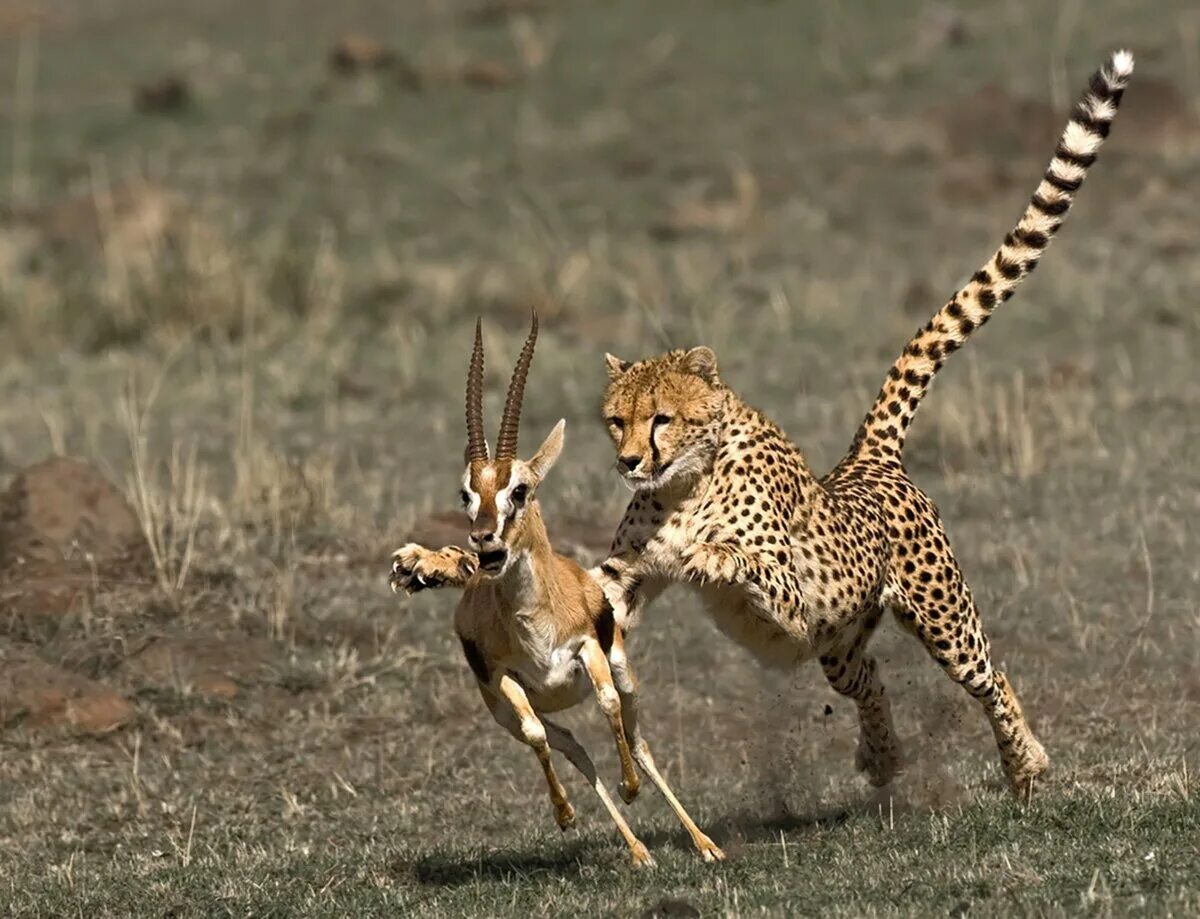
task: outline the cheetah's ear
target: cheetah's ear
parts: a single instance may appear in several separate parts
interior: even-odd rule
[[[610,353],[606,353],[605,357],[608,373],[611,380],[615,380],[628,371],[632,365],[631,362],[625,361],[618,358]]]
[[[684,356],[683,367],[686,372],[692,373],[700,377],[710,384],[715,384],[718,380],[717,359],[712,349],[706,346],[698,346],[688,351]]]

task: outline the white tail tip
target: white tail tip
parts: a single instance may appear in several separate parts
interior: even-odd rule
[[[1134,57],[1131,51],[1123,49],[1115,52],[1111,55],[1110,64],[1113,74],[1119,78],[1126,78],[1131,75],[1134,69]]]

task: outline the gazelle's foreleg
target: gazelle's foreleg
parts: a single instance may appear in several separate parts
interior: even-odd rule
[[[566,830],[575,823],[575,814],[551,761],[545,727],[532,708],[524,691],[511,677],[506,675],[501,677],[497,688],[503,698],[499,698],[487,687],[480,683],[481,693],[488,708],[497,722],[507,730],[518,740],[532,748],[536,754],[544,772],[555,811],[555,816],[560,829]]]
[[[589,782],[605,807],[630,849],[634,864],[640,867],[654,866],[654,861],[645,846],[633,833],[600,779],[592,760],[570,731],[546,719],[544,725],[548,742],[552,748],[564,754],[575,767]]]
[[[474,553],[456,546],[448,546],[438,550],[432,550],[414,543],[410,543],[392,553],[392,569],[388,580],[394,592],[404,591],[410,595],[425,589],[464,586],[478,568],[478,558]]]
[[[621,797],[627,803],[633,802],[640,788],[640,779],[635,768],[622,715],[622,707],[620,695],[614,684],[608,660],[599,642],[594,638],[588,638],[583,644],[579,653],[594,687],[598,703],[609,723],[615,739],[622,768],[622,780],[618,788]]]
[[[695,847],[705,861],[724,860],[725,854],[693,821],[658,770],[648,745],[642,736],[638,719],[638,700],[636,678],[624,651],[622,630],[618,627],[615,631],[613,643],[608,658],[615,686],[620,697],[624,726],[629,738],[635,760],[663,795],[692,840]]]

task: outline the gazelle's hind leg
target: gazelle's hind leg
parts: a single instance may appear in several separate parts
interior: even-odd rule
[[[893,610],[903,625],[919,637],[927,650],[949,676],[981,704],[990,723],[998,746],[1003,770],[1014,792],[1019,795],[1028,794],[1034,780],[1048,768],[1049,758],[1031,730],[1016,694],[1004,673],[993,668],[988,642],[969,589],[963,581],[952,556],[947,551],[933,563],[926,563],[922,556],[923,573],[931,576],[929,581],[921,581],[921,572],[910,572],[895,596]],[[938,569],[936,579],[931,571],[934,567]]]
[[[634,864],[640,867],[654,866],[654,861],[643,843],[635,836],[599,777],[593,762],[571,732],[548,720],[543,722],[548,742],[552,748],[564,754],[592,786],[630,849]]]
[[[624,653],[622,630],[618,627],[615,631],[613,643],[609,653],[609,664],[615,685],[620,696],[624,725],[636,762],[660,791],[688,833],[695,847],[706,862],[724,860],[725,854],[695,823],[678,800],[657,768],[649,747],[641,733],[638,717],[638,703],[636,679],[631,666]]]
[[[520,696],[513,694],[510,687],[502,685],[501,690],[509,704],[508,706],[480,683],[480,689],[486,705],[496,721],[519,741],[531,747],[536,754],[544,772],[558,825],[564,831],[575,823],[575,812],[557,775],[552,763],[544,725],[533,711],[523,691],[517,686]]]
[[[822,648],[819,660],[826,677],[834,690],[856,702],[860,721],[860,737],[855,759],[856,768],[865,773],[872,786],[881,787],[892,781],[902,768],[902,755],[893,724],[889,702],[874,658],[866,653],[866,646],[882,615],[882,607],[872,606],[861,614],[860,620],[852,624],[827,647]]]

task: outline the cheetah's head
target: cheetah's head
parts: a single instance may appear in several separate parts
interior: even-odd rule
[[[687,351],[678,350],[632,364],[606,354],[610,382],[603,399],[604,418],[617,451],[617,470],[634,490],[655,490],[678,478],[701,472],[709,466],[718,443],[726,391],[718,376],[716,357],[711,348],[700,346]]]

